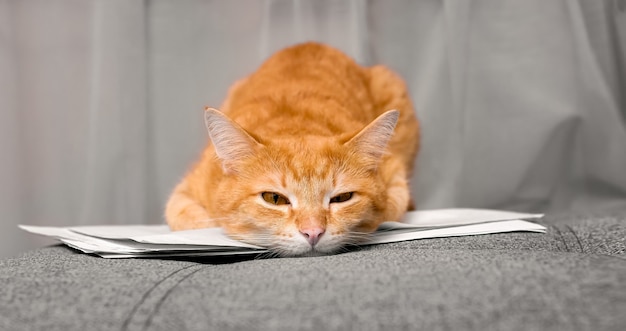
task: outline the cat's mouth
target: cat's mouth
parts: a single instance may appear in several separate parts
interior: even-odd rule
[[[303,242],[299,240],[294,240],[278,242],[268,246],[267,247],[272,253],[282,257],[309,257],[330,255],[342,253],[360,249],[359,243],[363,242],[366,237],[364,236],[359,236],[359,238],[352,238],[349,236],[336,236],[332,238],[322,238],[319,242],[314,245],[311,245],[307,242]]]
[[[339,252],[340,251],[334,252],[323,252],[316,250],[313,247],[311,250],[305,253],[298,254],[292,255],[282,255],[280,256],[287,257],[314,257],[331,255]]]
[[[270,256],[289,257],[299,257],[320,256],[329,255],[352,251],[360,249],[360,244],[367,240],[371,234],[367,232],[352,231],[340,232],[341,233],[327,231],[317,240],[312,242],[306,238],[300,232],[272,234],[260,231],[241,233],[230,233],[226,233],[233,239],[268,249]]]
[[[342,246],[332,250],[320,250],[313,247],[308,247],[300,249],[295,249],[291,248],[287,249],[283,247],[273,247],[269,248],[272,255],[283,257],[311,257],[324,256],[336,254],[347,250]]]

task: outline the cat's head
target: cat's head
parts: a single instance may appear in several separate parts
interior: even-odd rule
[[[218,215],[214,215],[227,234],[238,240],[265,247],[282,256],[328,254],[362,241],[384,221],[384,210],[387,199],[385,186],[377,170],[398,119],[398,111],[387,111],[359,132],[337,137],[305,136],[271,137],[254,137],[219,111],[208,108],[204,114],[211,141],[222,170],[222,177],[215,189],[218,193],[214,208]]]

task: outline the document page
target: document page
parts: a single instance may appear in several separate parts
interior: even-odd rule
[[[83,252],[109,258],[154,257],[181,256],[208,256],[250,254],[256,254],[267,252],[265,248],[241,242],[228,237],[221,228],[211,228],[182,231],[171,231],[167,225],[116,225],[57,227],[19,225],[21,229],[32,233],[56,238],[65,244]],[[479,209],[440,209],[408,212],[401,222],[385,222],[362,245],[368,245],[420,239],[476,235],[517,231],[536,232],[546,232],[546,227],[532,222],[544,216],[540,214],[529,214],[506,211]]]

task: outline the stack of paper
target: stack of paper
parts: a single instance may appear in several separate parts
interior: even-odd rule
[[[248,244],[231,239],[224,234],[221,228],[211,228],[174,232],[170,231],[167,225],[126,225],[104,226],[48,227],[20,225],[22,229],[32,233],[53,237],[58,239],[65,244],[86,253],[94,254],[107,258],[208,256],[251,254],[257,254],[268,252],[264,248]],[[379,244],[418,239],[486,234],[518,231],[545,232],[546,227],[527,221],[542,218],[541,214],[527,214],[504,211],[477,209],[442,209],[424,211],[408,212],[402,222],[387,222],[382,224],[363,245]]]

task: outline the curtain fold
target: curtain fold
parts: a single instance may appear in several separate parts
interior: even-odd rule
[[[73,123],[80,126],[87,125],[86,145],[81,152],[84,158],[81,165],[85,172],[80,183],[82,187],[76,208],[79,210],[78,219],[79,224],[93,224],[97,218],[99,222],[116,223],[127,223],[130,219],[146,220],[147,196],[150,189],[147,180],[149,174],[148,159],[148,140],[151,133],[148,126],[147,74],[146,23],[144,3],[139,1],[95,1],[91,10],[93,17],[88,23],[90,32],[87,59],[90,71],[84,79],[88,85],[88,103],[86,108],[78,110],[85,113],[87,118],[82,122]]]
[[[220,106],[230,84],[252,72],[264,59],[283,47],[312,39],[338,47],[364,65],[384,63],[402,75],[407,81],[423,131],[423,148],[418,159],[413,189],[419,208],[468,207],[499,208],[538,212],[554,212],[566,209],[586,210],[598,205],[626,199],[626,2],[622,0],[583,1],[411,0],[288,1],[280,0],[251,1],[81,0],[0,0],[0,191],[0,256],[7,256],[44,243],[17,230],[18,223],[46,225],[161,223],[163,206],[172,187],[183,176],[208,139],[202,121],[203,106]]]

